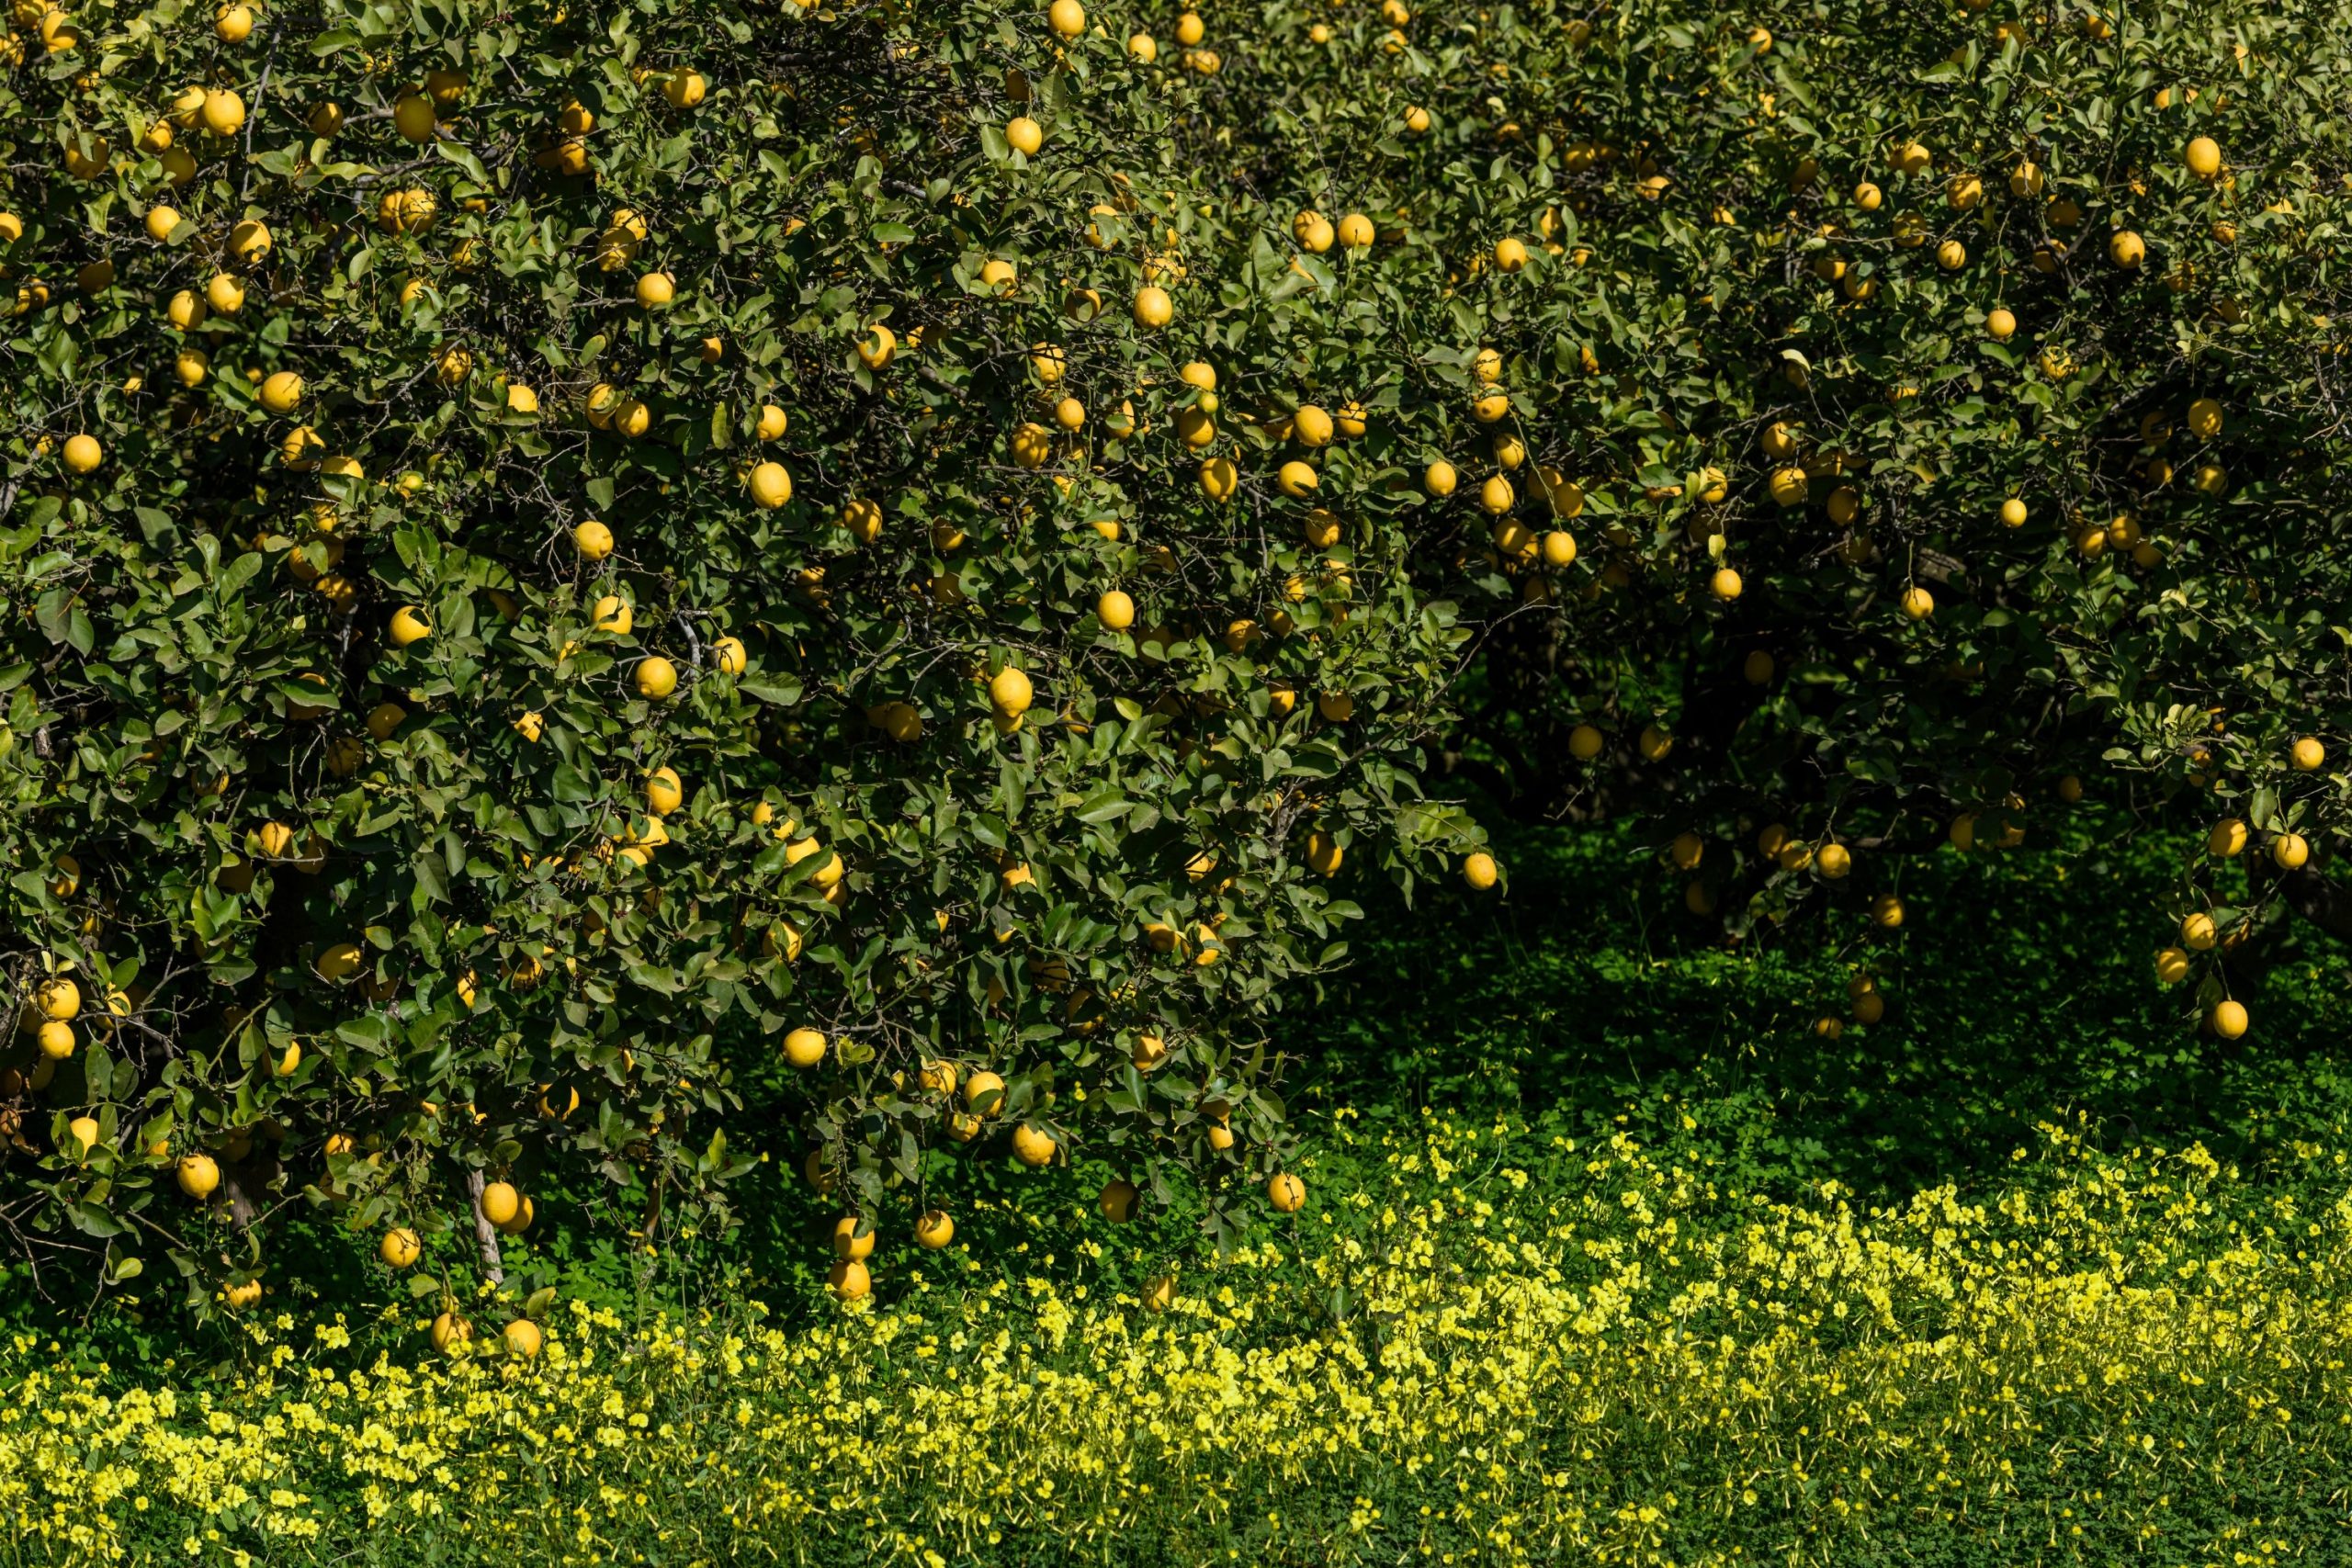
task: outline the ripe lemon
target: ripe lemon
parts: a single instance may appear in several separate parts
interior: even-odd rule
[[[2274,863],[2280,870],[2292,871],[2301,868],[2309,859],[2309,844],[2301,835],[2290,832],[2279,836],[2271,841],[2271,855]]]
[[[1986,315],[1986,328],[1991,336],[1997,340],[2005,340],[2014,335],[2018,324],[2014,314],[2005,308],[1996,308]]]
[[[673,769],[664,766],[654,769],[648,776],[644,788],[649,815],[662,817],[678,809],[683,802],[683,787],[681,779]]]
[[[2325,748],[2313,737],[2302,737],[2294,741],[2290,751],[2290,767],[2299,772],[2312,772],[2320,768],[2325,761]]]
[[[1085,12],[1078,0],[1054,0],[1048,11],[1048,21],[1054,31],[1065,39],[1075,39],[1083,34],[1086,25]]]
[[[206,129],[217,136],[225,138],[232,135],[243,127],[246,117],[245,106],[240,95],[232,90],[216,89],[203,91],[199,115]]]
[[[832,1231],[831,1244],[836,1258],[860,1262],[872,1254],[876,1239],[876,1232],[870,1224],[864,1224],[858,1215],[843,1215],[838,1219]]]
[[[635,286],[635,298],[639,307],[650,310],[666,307],[673,301],[675,295],[674,279],[665,272],[654,272],[640,276]]]
[[[921,1215],[914,1228],[914,1237],[920,1247],[933,1250],[944,1248],[951,1243],[955,1233],[954,1220],[944,1210],[932,1209]]]
[[[2208,853],[2216,858],[2234,858],[2245,849],[2249,836],[2247,826],[2241,818],[2223,818],[2210,830],[2206,845]]]
[[[1002,1106],[1005,1088],[1003,1079],[994,1072],[983,1070],[973,1074],[963,1087],[963,1098],[967,1110],[981,1116],[994,1116]]]
[[[1516,502],[1515,491],[1509,479],[1498,473],[1490,477],[1483,482],[1480,493],[1481,507],[1490,513],[1498,516],[1510,511]]]
[[[780,508],[790,501],[793,491],[791,478],[787,470],[779,463],[771,460],[761,462],[752,468],[749,478],[749,490],[754,503],[764,509],[773,510]]]
[[[869,1273],[864,1262],[841,1258],[833,1263],[828,1274],[828,1286],[839,1300],[848,1303],[864,1299],[870,1293],[871,1284]]]
[[[1337,235],[1339,243],[1344,249],[1360,249],[1369,247],[1374,240],[1374,231],[1371,220],[1360,213],[1351,213],[1343,217],[1338,225]]]
[[[2154,962],[2159,982],[2168,985],[2180,983],[2187,978],[2190,971],[2190,959],[2188,953],[2178,948],[2167,947],[2158,951]]]
[[[518,1318],[510,1322],[502,1331],[501,1339],[507,1351],[527,1359],[536,1358],[542,1348],[543,1339],[541,1328],[527,1319]]]
[[[2190,173],[2200,180],[2211,182],[2218,176],[2222,164],[2222,153],[2217,142],[2211,138],[2200,135],[2191,140],[2184,150],[2184,161]]]
[[[198,1153],[185,1156],[177,1162],[176,1177],[179,1187],[187,1197],[200,1201],[209,1196],[218,1187],[220,1174],[217,1163],[208,1155]]]
[[[2223,412],[2217,400],[2208,398],[2199,398],[2191,402],[2188,411],[2187,423],[2191,433],[2200,439],[2211,440],[2221,434],[2223,423]]]
[[[1506,273],[1516,273],[1527,264],[1528,251],[1523,242],[1512,237],[1508,237],[1497,243],[1494,251],[1495,265],[1499,271]]]
[[[1018,667],[1008,665],[990,679],[989,687],[991,703],[997,712],[1010,717],[1017,717],[1027,711],[1034,700],[1034,688],[1027,675]]]
[[[713,646],[714,663],[722,672],[731,676],[739,676],[745,672],[748,663],[747,650],[742,641],[738,637],[728,636],[717,639]]]
[[[1051,456],[1051,434],[1043,426],[1031,422],[1024,422],[1012,432],[1009,444],[1011,455],[1017,465],[1025,468],[1042,468]]]
[[[614,537],[609,528],[603,523],[594,520],[586,520],[575,526],[572,535],[576,551],[582,558],[593,562],[604,559],[610,556],[615,547]]]
[[[1604,737],[1599,728],[1588,723],[1580,723],[1572,728],[1569,739],[1569,748],[1572,757],[1578,761],[1590,761],[1599,756],[1604,746]]]
[[[104,449],[96,439],[85,434],[76,434],[67,439],[63,446],[62,456],[66,468],[76,474],[87,474],[97,468],[104,460]]]
[[[2218,929],[2211,916],[2200,911],[2195,912],[2185,918],[2180,928],[2184,945],[2193,952],[2211,951],[2218,940]]]
[[[1739,574],[1731,568],[1718,568],[1710,580],[1710,592],[1718,599],[1726,602],[1736,600],[1743,591],[1743,583]]]
[[[1577,545],[1573,535],[1564,530],[1548,530],[1542,536],[1541,544],[1543,557],[1546,564],[1555,569],[1564,568],[1573,563],[1577,557]]]
[[[405,1227],[397,1227],[387,1232],[379,1241],[379,1257],[388,1266],[396,1269],[407,1268],[416,1262],[421,1254],[421,1239],[414,1230]]]
[[[1464,859],[1461,869],[1465,881],[1474,891],[1485,891],[1493,887],[1498,879],[1498,867],[1494,858],[1487,852],[1482,851],[1473,852]]]
[[[1299,1178],[1287,1172],[1277,1174],[1267,1184],[1267,1193],[1270,1203],[1280,1213],[1293,1213],[1300,1211],[1306,1200],[1306,1189]]]
[[[390,622],[390,635],[394,646],[405,648],[430,636],[431,626],[415,606],[404,606],[396,610]]]
[[[1933,614],[1935,603],[1931,593],[1923,587],[1913,586],[1905,590],[1899,601],[1902,613],[1912,621],[1922,621]]]
[[[757,439],[764,443],[780,439],[786,432],[788,422],[785,410],[771,404],[762,406],[758,415],[756,429]]]
[[[820,1031],[804,1026],[789,1032],[785,1038],[783,1048],[786,1060],[794,1066],[806,1069],[820,1065],[824,1057],[828,1043],[826,1036]]]
[[[1097,619],[1105,629],[1115,632],[1125,630],[1134,624],[1136,610],[1131,595],[1120,591],[1114,590],[1103,592],[1099,598],[1096,608]]]
[[[520,1198],[515,1189],[507,1181],[500,1180],[485,1184],[479,1205],[482,1214],[494,1226],[502,1228],[511,1224],[520,1212]]]
[[[1137,290],[1133,302],[1133,316],[1137,324],[1148,329],[1155,329],[1167,325],[1172,318],[1172,301],[1165,290],[1156,286],[1147,285]]]
[[[1327,877],[1335,874],[1341,865],[1344,858],[1344,849],[1331,834],[1318,829],[1308,835],[1305,857],[1309,867],[1318,874]]]
[[[1278,471],[1277,485],[1284,495],[1302,500],[1315,492],[1319,484],[1319,477],[1314,468],[1302,461],[1291,460],[1283,463]]]
[[[1102,1185],[1098,1195],[1098,1208],[1106,1219],[1120,1224],[1131,1223],[1136,1216],[1140,1200],[1140,1191],[1134,1184],[1124,1179],[1115,1178]]]
[[[144,220],[144,227],[150,237],[158,243],[167,242],[173,232],[182,222],[182,216],[174,208],[159,205],[150,209]]]
[[[1055,1139],[1043,1130],[1024,1122],[1014,1128],[1012,1138],[1012,1152],[1023,1164],[1034,1168],[1044,1166],[1052,1159],[1057,1146]]]
[[[696,107],[704,99],[707,90],[707,82],[701,73],[691,68],[671,72],[662,84],[663,97],[673,107],[683,109]]]
[[[1456,488],[1458,480],[1457,473],[1452,465],[1442,460],[1435,460],[1427,466],[1424,476],[1424,488],[1430,496],[1442,499],[1452,495]]]
[[[1003,133],[1008,143],[1013,150],[1026,156],[1034,156],[1041,150],[1043,136],[1042,127],[1035,120],[1025,116],[1014,118],[1005,125]]]
[[[664,700],[676,689],[677,672],[672,662],[662,656],[655,655],[642,660],[638,665],[634,679],[635,687],[641,696],[653,701]]]
[[[2119,231],[2110,237],[2109,253],[2113,265],[2127,270],[2137,269],[2145,258],[2145,244],[2137,233],[2130,231]]]
[[[2234,999],[2225,999],[2215,1006],[2209,1018],[2214,1033],[2223,1040],[2234,1040],[2247,1032],[2250,1021],[2245,1008]]]

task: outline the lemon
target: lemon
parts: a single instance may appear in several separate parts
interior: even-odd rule
[[[246,117],[246,107],[240,95],[233,90],[215,89],[203,91],[199,113],[204,127],[217,136],[225,138],[232,135],[243,127]]]
[[[300,401],[304,389],[303,378],[296,372],[282,370],[271,374],[263,381],[257,398],[264,408],[274,413],[283,414],[291,412]]]
[[[997,712],[1008,717],[1018,717],[1028,710],[1034,701],[1034,688],[1025,672],[1016,667],[1008,665],[990,679],[989,688],[991,703]]]
[[[770,460],[756,464],[749,477],[749,491],[755,503],[764,509],[773,510],[782,507],[790,501],[793,491],[790,475],[782,464]]]
[[[401,94],[395,101],[392,118],[397,133],[411,142],[421,143],[433,140],[435,133],[437,116],[431,99],[421,93],[409,91]]]
[[[838,1219],[831,1234],[831,1247],[836,1257],[853,1261],[861,1261],[872,1254],[876,1242],[876,1233],[870,1224],[865,1224],[856,1215],[843,1215]]]
[[[675,667],[665,658],[656,655],[642,660],[638,665],[634,678],[635,687],[641,696],[653,701],[665,700],[675,689],[678,678]]]

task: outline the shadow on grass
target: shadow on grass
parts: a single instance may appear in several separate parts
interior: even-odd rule
[[[1296,1106],[1429,1105],[1470,1114],[1507,1111],[1591,1135],[1624,1129],[1657,1147],[1700,1144],[1756,1190],[1835,1179],[1868,1195],[1892,1195],[2004,1166],[2039,1122],[2088,1115],[2108,1145],[2206,1144],[2219,1158],[2254,1161],[2286,1139],[2338,1140],[2352,1116],[2352,1079],[2330,1053],[2341,1041],[2348,952],[2322,934],[2288,927],[2272,936],[2247,1037],[2226,1044],[2199,1032],[2186,990],[2158,985],[2151,959],[2165,939],[2174,872],[2158,849],[2102,847],[2098,820],[2085,817],[2058,848],[1966,858],[1946,850],[1903,866],[1904,928],[1891,934],[1869,927],[1862,889],[1841,890],[1826,922],[1727,945],[1719,922],[1687,913],[1676,881],[1630,831],[1608,828],[1506,832],[1498,848],[1514,873],[1506,897],[1466,901],[1448,891],[1411,911],[1385,886],[1351,887],[1367,910],[1339,1004],[1295,1011],[1287,1043],[1308,1057]],[[1875,1026],[1851,1023],[1846,979],[1860,967],[1873,972],[1889,1006]],[[1841,1038],[1815,1032],[1823,1017],[1845,1020]]]

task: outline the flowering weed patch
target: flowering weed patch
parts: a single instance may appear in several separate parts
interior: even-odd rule
[[[1292,1227],[1224,1261],[1192,1261],[1160,1313],[1084,1258],[1050,1278],[909,1277],[884,1304],[795,1326],[755,1308],[643,1322],[576,1304],[548,1323],[544,1351],[354,1364],[346,1329],[283,1316],[254,1326],[256,1356],[235,1378],[62,1369],[58,1345],[20,1337],[0,1358],[2,1562],[2255,1562],[2328,1561],[2352,1526],[2341,1477],[2352,1471],[2351,1323],[2339,1285],[2352,1255],[2352,1202],[2285,1195],[2346,1190],[2344,1153],[2299,1147],[2300,1181],[2251,1183],[2196,1148],[2099,1155],[2055,1127],[1982,1194],[1940,1188],[1871,1208],[1826,1185],[1803,1203],[1752,1198],[1623,1139],[1600,1144],[1432,1118],[1385,1129],[1340,1121],[1306,1172],[1319,1197]]]

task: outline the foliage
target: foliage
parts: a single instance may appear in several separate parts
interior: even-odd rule
[[[1620,1137],[1595,1143],[1435,1119],[1336,1133],[1317,1183],[1355,1189],[1306,1223],[1187,1275],[1165,1314],[1147,1314],[1116,1274],[968,1289],[930,1280],[901,1303],[797,1333],[736,1315],[637,1327],[580,1305],[558,1316],[540,1357],[352,1364],[342,1328],[252,1321],[255,1370],[209,1390],[163,1376],[43,1370],[54,1351],[18,1340],[0,1422],[17,1460],[0,1479],[15,1562],[585,1562],[628,1552],[679,1562],[770,1551],[792,1561],[1201,1562],[1231,1551],[1264,1562],[1679,1561],[2181,1562],[2312,1555],[2345,1529],[2345,1318],[2334,1304],[2352,1232],[2344,1204],[2298,1209],[2190,1148],[2098,1157],[2056,1128],[2017,1155],[2039,1179],[1968,1196],[1942,1187],[1871,1209],[1828,1184],[1798,1203],[1770,1203]],[[2345,1153],[2309,1149],[2309,1179],[2342,1190]]]
[[[1410,870],[1476,830],[1415,784],[1455,634],[1447,607],[1406,576],[1395,520],[1316,512],[1259,482],[1262,434],[1216,432],[1179,365],[1309,333],[1309,301],[1256,290],[1196,199],[1172,128],[1200,77],[1023,8],[676,6],[294,4],[220,18],[173,2],[48,10],[17,7],[26,58],[0,92],[12,288],[0,779],[6,975],[28,1025],[6,1064],[11,1236],[40,1265],[124,1281],[161,1247],[200,1301],[255,1279],[266,1222],[305,1200],[502,1271],[484,1192],[575,1190],[618,1231],[723,1220],[695,1204],[745,1162],[727,1145],[746,1081],[791,1076],[783,1114],[855,1210],[919,1205],[925,1156],[1000,1123],[1113,1156],[1157,1191],[1191,1170],[1215,1191],[1223,1233],[1286,1146],[1265,1021],[1287,981],[1336,963],[1351,906],[1325,886],[1344,853]],[[1168,474],[1234,453],[1251,479],[1220,503]],[[1265,361],[1228,398],[1289,397],[1306,384]],[[1336,491],[1374,469],[1343,441],[1323,465]]]
[[[14,320],[6,502],[5,970],[33,1026],[7,1063],[15,1247],[119,1283],[160,1247],[200,1300],[254,1285],[266,1220],[309,1200],[365,1233],[421,1229],[428,1296],[503,1270],[490,1196],[568,1191],[630,1239],[723,1224],[747,1126],[776,1127],[853,1228],[928,1209],[943,1157],[1100,1158],[1164,1215],[1202,1188],[1223,1242],[1289,1158],[1277,1009],[1338,966],[1369,873],[1414,897],[1441,863],[1493,881],[1446,770],[1532,815],[1642,809],[1690,908],[1744,940],[1817,904],[1834,933],[1902,931],[1905,851],[2012,848],[2082,796],[2227,823],[2170,896],[2161,973],[2228,1039],[2286,908],[2352,933],[2352,897],[2325,874],[2348,820],[2335,243],[2351,160],[2345,8],[2221,5],[2079,16],[1818,6],[1329,10],[1275,2],[1204,20],[1023,7],[373,5],[310,0],[261,13],[24,0],[0,110]],[[168,1191],[181,1160],[220,1179],[200,1205]],[[1874,963],[1856,981],[1855,1021],[1884,1011]]]
[[[1418,17],[1389,57],[1344,23],[1324,72],[1289,90],[1298,19],[1236,80],[1279,102],[1253,152],[1299,198],[1412,214],[1425,314],[1453,355],[1487,351],[1515,412],[1489,434],[1459,393],[1410,435],[1459,470],[1462,492],[1551,466],[1572,485],[1532,485],[1479,536],[1464,508],[1456,545],[1482,639],[1453,761],[1529,819],[1639,812],[1696,912],[1733,928],[1826,904],[1843,930],[1900,920],[1899,857],[1943,840],[1993,852],[2038,832],[2085,793],[2144,809],[2167,802],[2241,824],[2148,918],[2148,941],[2225,1037],[2246,1028],[2227,955],[2291,908],[2352,938],[2352,897],[2321,874],[2352,819],[2345,669],[2352,570],[2342,544],[2342,233],[2352,150],[2340,109],[2352,63],[2343,6],[2177,6],[2047,12],[1974,1],[1962,7],[1628,6],[1562,28],[1544,10]],[[2215,885],[2212,864],[2250,852],[2260,873],[2243,897]],[[1544,502],[1579,531],[1572,567],[1539,535]],[[1396,134],[1401,93],[1428,118],[1421,137]],[[1340,164],[1329,149],[1377,142],[1378,156]]]

